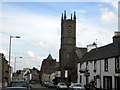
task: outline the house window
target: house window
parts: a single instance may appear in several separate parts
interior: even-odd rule
[[[89,68],[88,70],[89,66],[88,68],[88,62],[86,62],[86,70],[88,73]]]
[[[96,72],[97,66],[97,64],[95,60],[94,63],[94,70],[92,71]]]
[[[104,70],[107,71],[108,71],[108,59],[105,59],[104,62]]]
[[[97,80],[96,76],[92,77],[94,78],[95,85],[97,85]]]
[[[80,62],[79,67],[80,73],[81,71],[82,64]]]
[[[112,87],[112,76],[103,76],[103,88],[106,90],[113,90]]]
[[[119,57],[115,57],[115,70],[116,70],[120,69],[120,62]]]
[[[80,74],[80,83],[82,83],[82,76]]]

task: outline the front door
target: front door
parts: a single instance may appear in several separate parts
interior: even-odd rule
[[[112,76],[104,76],[103,79],[103,88],[106,90],[112,90]]]
[[[120,76],[115,76],[115,90],[120,90]]]

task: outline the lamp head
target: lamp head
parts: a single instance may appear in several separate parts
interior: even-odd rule
[[[20,38],[20,36],[10,36],[10,38]]]
[[[21,56],[20,58],[22,58]]]
[[[15,36],[15,38],[20,38],[20,36]]]

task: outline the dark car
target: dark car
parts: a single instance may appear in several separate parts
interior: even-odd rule
[[[49,82],[47,86],[49,88],[57,88],[57,85],[53,84],[55,83]]]
[[[29,90],[25,87],[7,87],[2,89],[0,90]]]
[[[35,84],[36,82],[33,80],[30,81],[31,84]]]
[[[11,83],[7,86],[10,87],[24,87],[28,89],[29,90],[31,90],[31,86],[29,85],[27,81],[21,80],[14,80],[16,81],[11,81]]]

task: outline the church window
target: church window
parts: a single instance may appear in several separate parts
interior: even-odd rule
[[[70,34],[72,26],[70,24],[68,27],[68,31]]]
[[[71,25],[69,25],[69,28],[71,28]]]

